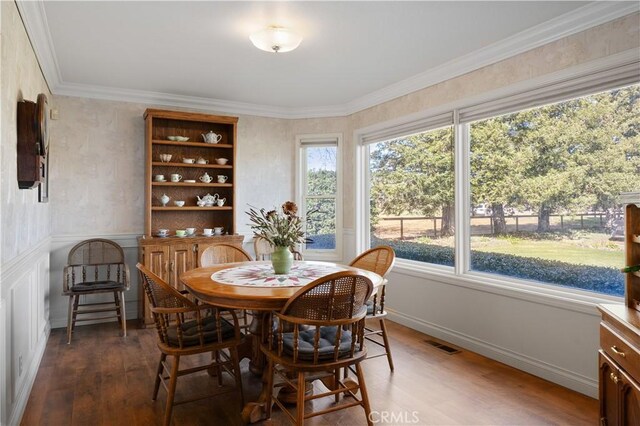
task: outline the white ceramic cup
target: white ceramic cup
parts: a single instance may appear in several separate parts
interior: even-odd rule
[[[155,175],[154,177],[155,181],[164,181],[165,179],[164,175],[160,174],[159,175]]]
[[[225,183],[228,179],[228,177],[224,175],[218,175],[217,178],[218,183]]]
[[[222,227],[214,227],[214,233],[217,235],[221,235],[223,231],[224,228]]]
[[[187,235],[194,235],[196,230],[196,228],[190,227],[191,228],[186,228]]]
[[[203,231],[204,235],[210,236],[211,234],[212,236],[213,230],[210,228],[204,228]]]
[[[183,163],[189,164],[193,164],[195,163],[195,159],[193,158],[183,158]]]
[[[169,231],[168,229],[158,229],[158,235],[163,236],[164,236],[168,235]]]
[[[174,182],[180,182],[178,181],[182,180],[182,175],[178,174],[171,174],[171,181]]]
[[[186,231],[184,230],[176,230],[176,236],[180,237],[184,237],[186,235]]]

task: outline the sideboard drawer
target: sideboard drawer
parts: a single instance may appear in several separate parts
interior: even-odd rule
[[[601,347],[605,352],[608,355],[628,373],[634,377],[640,377],[640,353],[630,344],[626,340],[613,330],[605,323],[601,323],[600,332]]]

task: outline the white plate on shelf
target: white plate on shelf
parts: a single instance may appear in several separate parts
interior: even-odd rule
[[[154,182],[156,182],[163,183],[168,181],[165,179],[163,180],[154,180]]]
[[[196,183],[196,180],[185,180],[182,182],[187,183]]]

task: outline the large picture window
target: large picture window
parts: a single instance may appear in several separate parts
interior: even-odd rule
[[[340,190],[339,149],[340,135],[310,135],[298,137],[299,151],[299,165],[300,175],[299,196],[307,239],[304,249],[308,254],[329,258],[339,256],[337,249],[340,245],[341,238],[340,213]]]
[[[368,148],[370,187],[370,209],[369,213],[370,227],[370,243],[372,247],[383,244],[392,246],[395,250],[398,258],[454,267],[455,208],[454,203],[454,142],[452,125],[407,136],[370,144]]]
[[[473,122],[469,125],[470,143],[470,178],[472,211],[469,219],[470,239],[470,269],[476,271],[487,272],[620,296],[624,294],[623,275],[618,271],[624,264],[623,231],[623,209],[616,201],[620,192],[638,190],[640,170],[640,86],[635,85],[536,108]]]
[[[544,293],[565,289],[586,300],[595,295],[624,296],[624,275],[619,271],[624,265],[624,218],[619,193],[640,191],[640,86],[637,82],[637,63],[625,63],[574,74],[559,75],[539,85],[535,81],[482,98],[478,97],[436,110],[430,115],[356,130],[360,171],[358,221],[358,244],[365,248],[385,244],[395,248],[399,266],[421,274],[443,273],[464,278],[460,283],[497,285],[502,289],[538,285],[537,291]]]

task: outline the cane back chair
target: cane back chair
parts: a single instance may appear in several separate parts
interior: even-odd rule
[[[160,278],[139,262],[137,266],[140,272],[140,280],[148,299],[158,335],[158,347],[161,352],[153,393],[153,401],[157,399],[160,383],[167,391],[167,396],[164,420],[164,425],[168,426],[171,421],[173,406],[216,396],[238,390],[243,406],[244,400],[237,347],[244,341],[235,313],[230,310],[230,320],[222,316],[223,309],[208,305],[197,305]],[[215,393],[204,395],[178,402],[174,401],[178,377],[205,370],[216,371],[220,389]],[[179,366],[181,357],[211,353],[211,361],[203,365],[180,370]],[[223,388],[223,370],[235,378],[235,388]],[[167,360],[167,356],[173,356],[173,361],[170,366]]]
[[[388,335],[385,320],[387,313],[384,308],[385,300],[385,288],[388,281],[385,279],[374,296],[367,303],[367,319],[378,320],[380,328],[374,329],[368,326],[365,329],[365,338],[370,341],[384,348],[385,352],[378,355],[369,355],[369,358],[373,358],[386,356],[391,371],[393,371],[394,367]],[[394,264],[395,258],[395,252],[390,246],[378,246],[367,251],[361,254],[350,263],[351,266],[377,273],[380,276],[384,277]],[[382,343],[374,337],[379,334],[382,338]]]
[[[202,267],[212,266],[225,263],[245,262],[253,260],[249,254],[243,249],[229,244],[218,244],[216,245],[207,247],[202,253],[199,260],[199,266]],[[234,312],[242,319],[241,329],[246,330],[249,326],[249,320],[247,310],[238,310]]]
[[[261,237],[254,237],[254,250],[257,261],[261,261],[270,260],[271,256],[274,251],[274,247],[265,239]],[[303,257],[301,253],[290,246],[290,250],[294,256],[294,260],[303,260]]]
[[[251,261],[253,260],[247,252],[241,248],[227,244],[218,244],[207,247],[200,256],[199,262],[199,266],[203,267],[217,265],[217,264],[228,263]]]
[[[278,405],[296,425],[303,425],[305,419],[358,405],[363,407],[370,426],[370,407],[364,378],[360,363],[366,356],[363,335],[367,301],[371,295],[373,288],[372,282],[366,277],[352,271],[343,271],[320,278],[302,288],[292,296],[280,312],[272,312],[267,341],[261,347],[268,360],[266,383],[267,397],[267,420],[271,415],[272,401]],[[355,401],[338,404],[330,408],[315,412],[305,413],[305,401],[334,395],[337,404],[342,393],[351,395]],[[296,418],[291,414],[273,392],[274,387],[279,388],[286,385],[296,388],[297,402]],[[305,397],[306,383],[317,379],[329,380],[331,391]],[[355,364],[358,381],[340,381],[340,369]],[[282,380],[274,385],[276,375]],[[360,389],[361,399],[355,395]]]
[[[125,262],[123,250],[119,245],[112,241],[105,239],[89,239],[79,243],[70,250],[67,263],[63,271],[63,295],[69,296],[67,332],[68,344],[70,344],[76,322],[98,320],[112,318],[117,318],[120,326],[122,335],[126,338],[126,320],[124,292],[130,288],[129,269]],[[80,303],[81,295],[85,301],[87,295],[112,293],[114,300],[106,302]],[[104,312],[116,312],[111,316],[93,316],[87,318],[84,314],[99,313]]]

